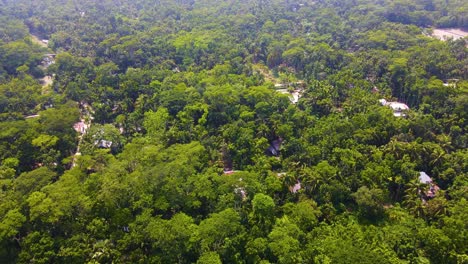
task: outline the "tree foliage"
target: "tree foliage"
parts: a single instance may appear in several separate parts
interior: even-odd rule
[[[433,27],[467,29],[467,1],[418,0],[344,1],[171,1],[127,0],[113,1],[3,0],[0,9],[0,206],[0,263],[455,263],[467,262],[468,139],[467,132],[468,64],[466,38],[443,41],[429,37]],[[405,103],[410,109],[401,113],[378,102],[383,99]],[[427,173],[433,181],[429,184],[420,181],[421,172]],[[53,83],[43,83],[46,75]]]

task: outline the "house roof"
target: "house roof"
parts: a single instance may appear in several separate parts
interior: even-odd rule
[[[394,115],[394,116],[398,117],[405,116],[407,115],[403,112],[401,111],[405,111],[410,109],[406,104],[398,102],[388,102],[388,101],[384,99],[380,99],[379,102],[384,106],[388,106],[393,109]]]
[[[291,193],[297,193],[301,188],[302,187],[300,181],[296,181],[298,182],[293,186],[290,186],[289,189]]]
[[[99,140],[95,141],[95,145],[96,145],[100,148],[111,148],[111,147],[113,143],[112,141],[105,140],[101,139],[103,140]]]
[[[428,184],[429,185],[429,189],[424,194],[426,198],[434,198],[440,189],[437,185],[433,183],[432,179],[424,172],[420,172],[419,181],[424,184]]]
[[[424,172],[420,172],[419,181],[422,183],[428,184],[432,183],[432,179]]]
[[[37,114],[33,115],[25,116],[25,119],[36,118],[41,116]]]
[[[78,133],[82,133],[83,134],[88,129],[88,125],[82,120],[81,121],[74,124],[73,127]]]
[[[388,107],[389,106],[395,111],[409,110],[409,108],[406,104],[398,102],[387,102]]]
[[[224,170],[224,174],[226,175],[230,175],[234,173],[235,173],[235,171],[231,169],[227,169],[229,170]]]
[[[266,152],[271,155],[275,156],[279,156],[280,152],[281,145],[283,141],[281,138],[276,138],[278,139],[273,140],[268,148]]]

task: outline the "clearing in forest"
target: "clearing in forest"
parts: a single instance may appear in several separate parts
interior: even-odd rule
[[[274,84],[280,84],[281,82],[278,78],[274,77],[273,73],[270,70],[267,66],[260,64],[254,64],[252,69],[262,75],[265,79],[265,80],[273,83]]]
[[[458,28],[435,28],[437,29],[433,29],[433,31],[432,36],[438,39],[445,41],[449,39],[457,40],[468,36],[468,32]]]
[[[48,48],[48,45],[39,39],[38,37],[31,34],[30,34],[32,42],[44,48]]]

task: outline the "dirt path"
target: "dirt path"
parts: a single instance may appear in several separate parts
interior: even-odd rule
[[[91,126],[91,123],[94,118],[93,119],[92,113],[94,112],[90,105],[86,103],[84,103],[80,105],[80,122],[84,124],[85,128],[82,134],[80,132],[79,139],[77,146],[77,150],[73,156],[72,163],[72,168],[76,166],[77,165],[76,163],[79,157],[80,155],[81,157],[80,147],[84,137],[88,131]]]
[[[53,82],[53,77],[49,75],[47,75],[40,79],[39,80],[42,85],[43,89],[42,90],[42,94],[47,93],[47,89],[46,88],[50,86]],[[48,48],[48,45],[39,39],[37,36],[30,34],[30,35],[32,42],[44,48],[48,49],[48,54],[44,54],[45,57],[53,55]],[[46,66],[40,66],[41,68],[46,69],[47,69],[48,65]]]

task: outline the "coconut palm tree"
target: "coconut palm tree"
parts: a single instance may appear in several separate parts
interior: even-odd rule
[[[425,197],[427,190],[428,192],[429,185],[425,183],[421,183],[417,177],[409,182],[406,186],[406,195],[404,196],[404,200],[403,204],[407,206],[410,212],[416,216],[425,218],[425,214],[424,211],[426,203]]]

